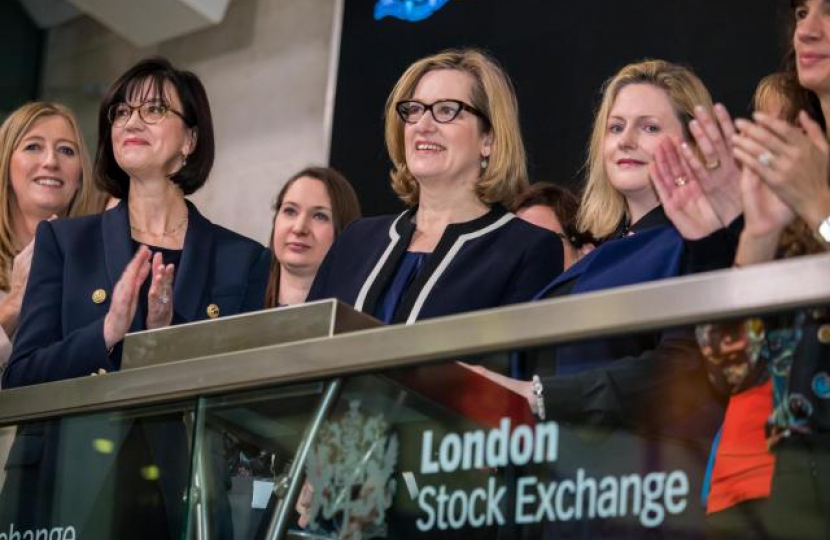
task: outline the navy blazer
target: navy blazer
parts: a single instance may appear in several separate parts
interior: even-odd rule
[[[403,296],[393,318],[393,323],[411,323],[417,320],[530,301],[539,290],[563,271],[563,249],[560,239],[549,231],[523,221],[496,204],[484,216],[468,222],[449,225],[436,246]],[[320,268],[309,294],[309,301],[334,297],[366,313],[373,314],[411,242],[415,229],[413,217],[417,209],[413,208],[398,215],[361,219],[350,224],[338,237]]]
[[[708,437],[720,412],[705,376],[703,361],[692,330],[684,327],[652,332],[630,332],[614,336],[562,344],[527,352],[527,372],[539,374],[542,379],[547,416],[556,420],[583,423],[647,426],[685,436],[703,434]],[[619,232],[596,248],[541,291],[537,298],[554,298],[671,278],[699,270],[690,260],[711,267],[731,261],[731,257],[718,255],[729,250],[720,245],[724,240],[723,233],[695,242],[685,242],[659,205],[630,228],[631,235],[624,236]]]
[[[88,375],[101,369],[112,371],[120,368],[120,345],[109,354],[103,338],[103,322],[110,305],[113,288],[134,254],[126,202],[122,201],[117,207],[99,215],[40,223],[37,230],[32,266],[12,355],[3,376],[3,387],[22,386]],[[217,304],[221,316],[262,309],[269,269],[269,252],[261,244],[207,221],[189,201],[189,220],[180,264],[175,273],[173,307],[179,319],[190,322],[208,318],[207,306]],[[139,307],[129,331],[145,330],[146,314]],[[93,292],[104,290],[107,298],[101,303],[93,302]]]

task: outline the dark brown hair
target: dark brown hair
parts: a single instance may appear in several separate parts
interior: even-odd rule
[[[361,217],[361,212],[359,200],[352,186],[344,176],[333,168],[315,166],[305,168],[289,178],[280,191],[272,206],[273,213],[271,234],[269,240],[269,245],[272,255],[271,259],[269,280],[266,291],[265,307],[270,308],[279,306],[280,263],[277,259],[275,247],[273,242],[275,223],[279,211],[283,203],[286,194],[295,181],[303,177],[308,177],[318,180],[324,184],[331,201],[332,209],[332,220],[335,238],[351,222]]]
[[[192,194],[204,185],[212,168],[215,150],[212,120],[208,98],[204,86],[194,73],[175,69],[165,57],[152,57],[140,61],[131,67],[112,84],[102,102],[99,112],[99,138],[95,164],[96,182],[100,188],[116,198],[125,199],[129,192],[129,177],[116,162],[112,147],[111,124],[107,114],[112,105],[133,99],[140,102],[148,95],[156,94],[169,104],[167,84],[175,90],[182,104],[182,117],[186,125],[196,132],[196,144],[185,165],[171,176],[170,180],[179,186],[185,195]]]
[[[807,0],[790,0],[790,17],[787,25],[788,49],[783,62],[781,87],[784,101],[784,116],[786,120],[792,123],[796,121],[799,112],[803,110],[814,120],[819,123],[825,134],[827,122],[822,111],[817,94],[801,85],[798,76],[796,58],[793,41],[795,33],[795,10],[804,4]],[[824,252],[822,244],[814,237],[813,232],[807,223],[799,217],[798,217],[782,232],[778,247],[778,257],[785,258]]]
[[[577,197],[569,190],[548,182],[535,182],[525,191],[519,195],[513,208],[513,212],[539,205],[551,208],[562,226],[567,240],[573,247],[578,249],[587,243],[596,243],[595,239],[588,233],[579,232],[576,226],[576,222],[579,205]]]

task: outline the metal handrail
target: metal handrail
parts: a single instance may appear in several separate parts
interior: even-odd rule
[[[571,340],[658,329],[712,320],[759,314],[830,303],[830,255],[819,255],[736,270],[726,270],[551,300],[429,320],[409,326],[395,326],[187,360],[94,377],[81,378],[23,388],[0,391],[0,424],[85,412],[92,412],[158,403],[232,391],[323,379],[517,348],[566,342]]]

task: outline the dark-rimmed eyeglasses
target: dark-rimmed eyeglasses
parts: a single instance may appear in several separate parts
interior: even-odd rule
[[[122,127],[127,124],[133,113],[137,109],[140,118],[144,123],[149,125],[159,123],[166,117],[168,113],[172,113],[185,120],[183,113],[177,111],[161,101],[148,101],[135,106],[123,102],[113,104],[108,111],[108,119],[111,124],[116,127]]]
[[[459,100],[447,99],[428,104],[415,100],[400,101],[395,105],[395,109],[400,117],[405,123],[416,124],[428,110],[436,122],[441,123],[449,123],[456,119],[463,109],[480,118],[489,124],[489,119],[479,110],[471,105]]]

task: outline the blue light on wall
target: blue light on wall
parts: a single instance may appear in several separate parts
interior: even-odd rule
[[[388,16],[412,22],[416,22],[424,20],[428,18],[451,0],[378,0],[375,6],[374,13],[375,20],[379,20]]]

